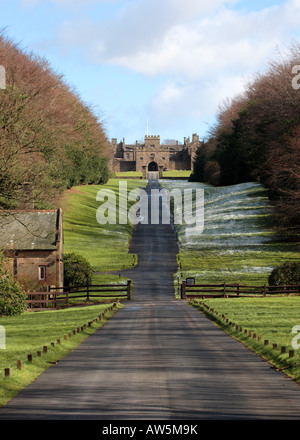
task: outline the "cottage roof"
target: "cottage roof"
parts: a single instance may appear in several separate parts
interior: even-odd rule
[[[52,250],[56,249],[58,239],[60,239],[58,230],[60,210],[53,210],[49,211],[3,211],[0,215],[0,250]]]

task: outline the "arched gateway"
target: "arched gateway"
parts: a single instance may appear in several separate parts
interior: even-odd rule
[[[158,172],[158,164],[155,162],[153,161],[149,163],[148,167],[148,171],[151,172]]]

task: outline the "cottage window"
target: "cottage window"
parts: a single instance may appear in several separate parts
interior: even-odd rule
[[[46,280],[46,266],[39,266],[39,280],[41,281]]]

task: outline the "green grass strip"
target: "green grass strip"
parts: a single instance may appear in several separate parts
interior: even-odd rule
[[[219,327],[232,337],[238,340],[271,364],[274,368],[282,370],[291,378],[300,383],[300,351],[293,348],[293,341],[296,335],[292,333],[294,327],[300,325],[300,297],[278,297],[274,298],[250,298],[228,299],[207,299],[200,301],[191,301],[191,305],[199,310]],[[294,351],[294,356],[290,358],[290,351]],[[282,347],[285,347],[285,353],[281,352]],[[265,341],[269,342],[265,346]]]
[[[0,318],[0,325],[5,328],[6,336],[6,350],[0,350],[0,406],[3,406],[53,364],[59,361],[73,350],[85,339],[106,323],[120,306],[106,313],[101,321],[99,317],[114,304],[110,304],[68,309],[56,311],[35,312],[33,313],[27,312],[19,316]],[[22,370],[17,369],[17,360],[22,360]],[[5,368],[10,368],[10,377],[5,377]],[[28,354],[32,354],[33,362],[28,362]],[[37,356],[38,351],[42,352],[42,357]],[[47,346],[47,353],[44,352],[43,346]],[[77,334],[77,329],[81,330]]]

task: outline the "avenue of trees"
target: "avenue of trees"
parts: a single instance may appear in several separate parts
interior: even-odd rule
[[[294,42],[286,56],[280,56],[278,60],[270,62],[266,72],[257,74],[247,85],[243,94],[237,96],[223,104],[219,109],[215,126],[211,128],[203,147],[198,151],[195,161],[195,171],[192,176],[192,180],[203,181],[216,185],[231,185],[251,181],[261,182],[269,191],[270,197],[273,202],[275,221],[280,228],[287,229],[294,235],[300,232],[300,82],[295,66],[300,66],[300,45]]]
[[[50,207],[63,190],[79,184],[101,184],[108,180],[109,145],[103,127],[92,109],[83,102],[74,89],[65,82],[62,76],[54,72],[47,61],[21,49],[2,33],[0,37],[0,65],[6,69],[6,88],[0,90],[0,209],[16,208],[21,197],[19,189],[24,182],[30,182],[34,189],[35,207],[44,209]]]

